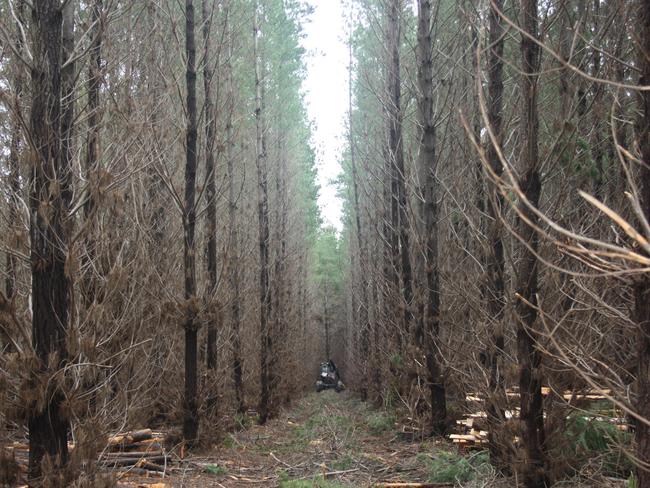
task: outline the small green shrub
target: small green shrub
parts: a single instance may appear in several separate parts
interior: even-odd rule
[[[490,471],[489,456],[487,452],[480,452],[470,456],[463,456],[457,452],[443,451],[437,451],[432,459],[423,455],[418,458],[427,464],[429,473],[429,481],[433,483],[465,483],[473,479]]]
[[[231,434],[229,434],[225,437],[224,437],[221,443],[224,448],[229,449],[234,448],[235,444],[235,441]]]
[[[373,435],[379,435],[387,431],[391,430],[394,426],[395,420],[395,416],[381,412],[373,413],[368,416],[366,420],[368,427],[370,431]]]
[[[637,480],[635,474],[632,473],[629,477],[627,481],[627,488],[637,488],[638,485]]]
[[[244,430],[248,428],[251,424],[251,417],[244,413],[236,413],[234,417],[234,421],[237,429],[240,430]]]
[[[217,465],[208,465],[203,468],[203,469],[205,473],[216,475],[222,475],[227,474],[227,469],[221,466]]]
[[[606,476],[625,476],[633,470],[633,463],[619,447],[626,446],[631,447],[632,441],[632,434],[618,429],[616,425],[605,420],[601,420],[580,415],[571,415],[567,421],[567,435],[572,453],[580,466],[590,460],[599,461]]]
[[[399,353],[394,353],[390,358],[390,362],[393,367],[400,368],[404,365],[404,357]]]

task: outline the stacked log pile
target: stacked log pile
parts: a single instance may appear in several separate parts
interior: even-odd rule
[[[153,432],[149,429],[143,429],[114,435],[108,439],[107,448],[99,457],[99,465],[110,468],[120,468],[129,467],[141,471],[165,472],[168,461],[168,456],[165,446],[165,435],[160,432]]]
[[[476,411],[457,421],[457,432],[448,436],[460,449],[476,448],[484,448],[488,441],[487,418],[487,413],[481,409],[484,405],[484,399],[479,393],[469,393],[466,397],[467,404],[471,407],[476,407]],[[564,391],[561,396],[563,400],[570,404],[577,402],[589,402],[607,400],[611,395],[611,390],[589,390],[581,392]],[[629,426],[622,417],[607,418],[603,416],[587,416],[590,420],[599,421],[607,421],[616,425],[619,430],[628,430]],[[518,404],[519,394],[516,390],[506,390],[506,396],[511,404]],[[519,418],[519,408],[514,406],[504,411],[506,419]],[[549,387],[542,387],[542,395],[547,396],[552,393]],[[515,438],[515,443],[519,440]]]
[[[163,432],[154,432],[149,429],[142,429],[113,435],[107,439],[106,448],[98,456],[98,464],[100,468],[122,471],[127,471],[131,474],[142,475],[159,475],[168,470],[169,456],[165,446],[166,436]],[[14,442],[1,448],[1,463],[3,471],[1,478],[5,480],[17,480],[25,478],[28,470],[29,454],[29,444],[22,442]],[[75,450],[74,443],[69,443],[68,448],[71,453]]]

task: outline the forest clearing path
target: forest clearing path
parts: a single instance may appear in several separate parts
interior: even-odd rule
[[[368,487],[378,482],[400,481],[417,482],[427,481],[427,460],[432,450],[432,441],[416,442],[404,442],[397,439],[394,418],[387,414],[373,409],[347,392],[338,394],[333,391],[326,391],[319,394],[311,393],[265,425],[252,425],[246,429],[228,435],[224,443],[210,451],[193,455],[185,461],[196,468],[188,471],[186,477],[175,474],[171,481],[174,487],[207,486],[212,487],[228,487],[253,486],[291,488],[317,487],[321,488]]]

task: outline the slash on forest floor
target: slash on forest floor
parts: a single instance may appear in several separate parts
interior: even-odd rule
[[[480,443],[466,443],[460,453],[449,439],[421,439],[416,426],[405,424],[393,414],[373,408],[346,392],[327,391],[307,395],[262,426],[258,425],[253,411],[239,418],[240,430],[226,434],[218,445],[187,453],[181,448],[182,444],[172,445],[173,436],[144,429],[110,437],[104,454],[98,464],[118,479],[117,488],[233,487],[248,486],[291,488],[393,487],[436,487],[491,488],[516,486],[516,480],[496,476]],[[626,480],[605,477],[597,483],[590,483],[585,480],[566,480],[564,486],[623,488]],[[14,443],[7,450],[18,463],[27,455],[26,444]],[[101,486],[116,486],[110,483]]]
[[[384,486],[453,486],[454,479],[460,477],[468,481],[489,468],[481,452],[462,457],[454,454],[454,448],[445,441],[428,439],[421,442],[403,441],[396,435],[395,418],[384,412],[372,409],[346,392],[340,394],[330,391],[306,396],[278,417],[261,426],[252,423],[241,431],[229,434],[222,444],[208,451],[197,453],[184,461],[187,470],[183,472],[176,470],[172,477],[165,480],[172,487],[197,486],[220,487],[258,486],[288,488],[318,487],[323,488]],[[435,462],[442,457],[446,460],[445,467],[450,473],[441,472]],[[432,470],[437,470],[435,483],[430,483]],[[388,483],[413,483],[413,485],[392,485]]]

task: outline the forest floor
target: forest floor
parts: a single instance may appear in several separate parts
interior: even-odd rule
[[[212,487],[277,487],[281,488],[412,487],[512,488],[519,486],[516,479],[496,475],[485,451],[473,450],[461,452],[447,439],[436,438],[414,439],[400,415],[374,408],[348,392],[337,393],[330,390],[306,395],[263,426],[256,424],[252,416],[242,417],[240,430],[226,434],[218,444],[195,451],[174,463],[164,478],[123,478],[117,487],[159,488]],[[555,485],[567,488],[626,488],[628,484],[625,479],[612,478],[601,475],[562,480]]]
[[[228,434],[221,444],[203,452],[194,453],[183,461],[188,470],[174,473],[171,477],[155,480],[173,487],[232,487],[249,486],[292,488],[308,488],[368,487],[387,482],[416,482],[437,481],[442,486],[454,486],[450,481],[460,474],[469,481],[478,476],[486,463],[472,463],[472,457],[477,459],[485,454],[475,453],[458,456],[451,445],[432,440],[416,441],[400,441],[394,417],[382,411],[373,409],[347,392],[338,394],[332,391],[326,391],[319,394],[312,393],[298,401],[289,409],[263,426],[252,424],[238,432]],[[432,470],[439,470],[440,466],[435,464],[439,455],[454,462],[445,464],[448,473],[437,473],[432,480]],[[455,459],[462,463],[457,467]]]

